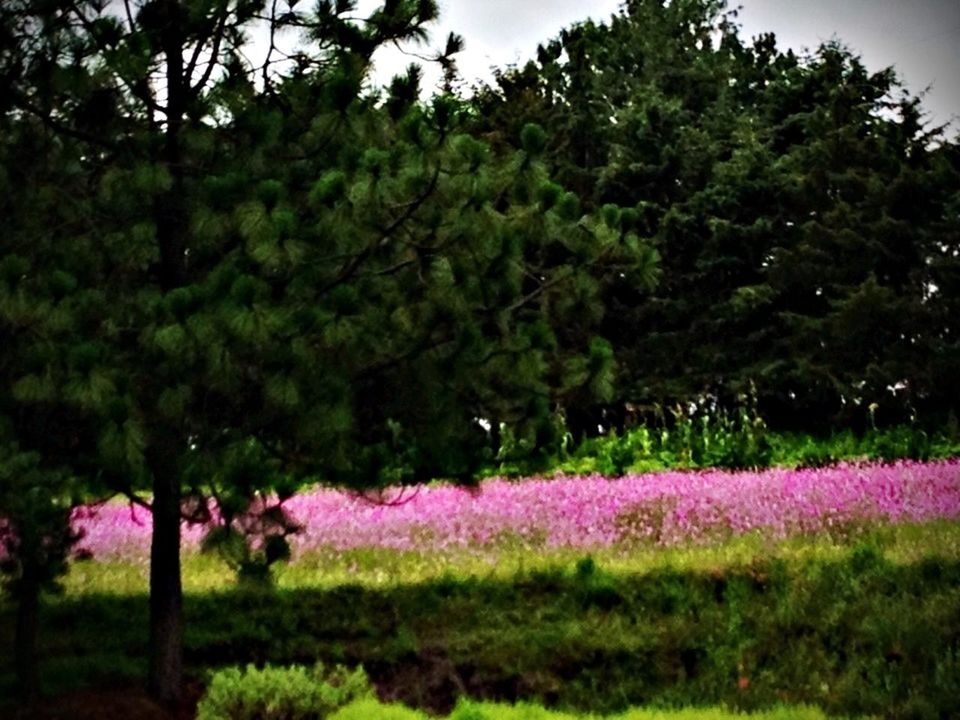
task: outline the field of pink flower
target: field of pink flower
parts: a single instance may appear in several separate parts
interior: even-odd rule
[[[848,465],[819,469],[772,469],[755,472],[698,471],[632,475],[614,480],[597,476],[515,481],[489,480],[473,490],[443,485],[404,490],[402,502],[386,503],[331,489],[310,490],[289,500],[285,506],[305,530],[294,538],[294,554],[323,549],[377,548],[428,552],[512,542],[539,548],[597,548],[632,542],[675,544],[758,531],[775,538],[822,531],[852,523],[879,522],[897,523],[960,518],[960,460],[931,463],[902,462],[890,465]],[[141,508],[110,504],[99,508],[77,510],[74,523],[86,533],[81,545],[96,557],[147,560],[151,517]],[[196,550],[204,530],[199,526],[184,526],[184,547]],[[385,499],[397,499],[400,491],[392,491]]]

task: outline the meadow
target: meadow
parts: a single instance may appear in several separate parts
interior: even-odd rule
[[[960,706],[960,461],[856,463],[820,468],[737,472],[710,470],[629,475],[615,480],[598,476],[486,481],[471,489],[442,484],[363,495],[315,487],[284,502],[285,511],[301,525],[289,562],[272,566],[272,582],[241,582],[219,552],[203,552],[203,527],[184,525],[186,660],[195,702],[205,689],[234,678],[230,697],[253,681],[239,669],[251,663],[279,674],[258,691],[260,699],[293,693],[296,666],[364,667],[378,699],[410,709],[382,706],[372,715],[372,697],[353,699],[337,717],[421,718],[420,711],[457,718],[560,719],[587,713],[645,719],[666,708],[713,708],[768,713],[757,717],[953,717]],[[76,511],[73,523],[85,533],[61,594],[44,607],[41,653],[47,693],[135,686],[144,671],[150,515],[135,506],[113,502]],[[0,691],[13,692],[12,666],[0,658]],[[12,612],[6,607],[0,619],[3,641],[12,635]],[[301,717],[238,712],[208,717]]]

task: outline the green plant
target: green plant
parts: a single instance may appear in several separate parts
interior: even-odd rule
[[[688,406],[677,405],[670,409],[670,419],[666,420],[660,412],[661,419],[656,425],[642,424],[619,433],[612,431],[605,436],[584,440],[569,459],[558,463],[558,469],[564,472],[578,472],[591,471],[610,476],[619,476],[629,472],[649,472],[670,469],[721,467],[731,469],[765,467],[774,460],[773,447],[766,424],[757,412],[755,399],[743,395],[740,405],[730,409],[716,406],[714,399],[705,396]]]
[[[772,710],[745,715],[731,710],[704,707],[677,709],[632,709],[623,714],[612,716],[607,716],[607,720],[784,720],[824,720],[826,716],[817,708],[798,706],[776,708]],[[599,720],[599,716],[549,710],[540,705],[529,703],[519,703],[515,705],[462,701],[445,720]],[[330,720],[426,720],[426,714],[398,705],[385,705],[372,700],[362,700],[346,706],[330,716]]]
[[[197,720],[321,720],[352,701],[373,698],[373,691],[363,668],[349,669],[339,665],[328,670],[321,662],[311,667],[299,666],[258,668],[250,664],[244,669],[233,667],[215,672],[197,709]]]
[[[353,702],[340,709],[330,716],[330,720],[426,720],[427,716],[422,712],[397,704],[383,704],[374,699],[366,699]]]

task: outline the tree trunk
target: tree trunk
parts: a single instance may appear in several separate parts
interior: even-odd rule
[[[170,447],[158,451],[150,464],[153,475],[153,523],[150,572],[150,629],[148,691],[153,698],[162,704],[173,707],[179,700],[181,691],[183,626],[182,593],[180,555],[180,479],[177,464],[178,448]]]
[[[148,691],[155,700],[166,706],[173,706],[179,701],[182,685],[183,612],[180,555],[180,510],[181,492],[179,459],[186,445],[178,430],[157,422],[147,457],[153,477],[153,529],[151,545],[150,586],[150,631]],[[167,101],[165,130],[161,161],[169,171],[173,180],[171,189],[161,196],[155,208],[160,265],[159,282],[163,291],[167,292],[184,284],[187,209],[184,191],[180,137],[189,86],[184,76],[182,21],[182,9],[178,0],[166,0],[163,5],[164,28],[161,34],[162,49],[165,56]]]
[[[15,633],[15,661],[20,699],[28,706],[36,698],[39,688],[39,671],[37,649],[37,643],[39,623],[40,585],[37,570],[28,561],[24,567],[18,590],[18,603]]]

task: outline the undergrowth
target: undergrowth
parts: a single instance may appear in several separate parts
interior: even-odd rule
[[[890,462],[898,460],[936,460],[960,456],[960,428],[954,419],[934,432],[915,424],[877,428],[871,420],[865,431],[858,433],[848,429],[824,435],[771,430],[750,402],[729,410],[704,403],[658,410],[653,416],[620,431],[610,430],[575,443],[560,416],[556,420],[555,434],[559,439],[550,452],[533,460],[525,459],[524,441],[516,439],[504,428],[496,462],[484,468],[483,475],[522,476],[535,473],[598,474],[609,476],[680,469],[751,469],[771,467],[818,467],[851,461]]]

